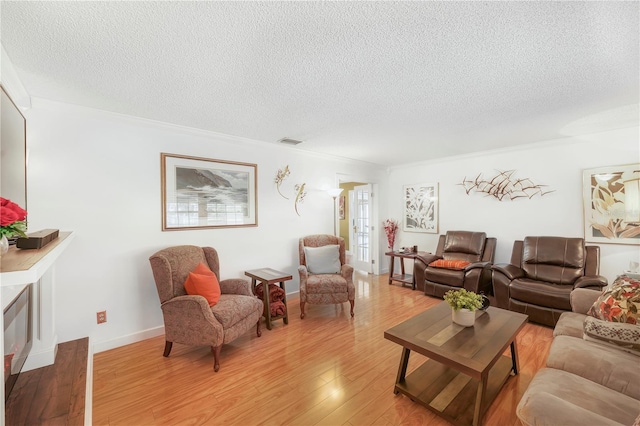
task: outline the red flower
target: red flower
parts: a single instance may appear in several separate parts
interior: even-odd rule
[[[8,208],[1,206],[0,207],[0,226],[7,226],[12,224],[19,220],[19,218],[18,214],[14,211]]]
[[[16,221],[21,221],[26,219],[27,212],[18,205],[7,199],[0,197],[0,225],[5,226],[10,224]]]
[[[25,220],[27,215],[27,212],[17,204],[7,199],[0,197],[0,234],[9,237],[16,235],[24,236],[26,228]]]
[[[390,249],[394,249],[393,248],[395,241],[395,236],[397,231],[399,227],[398,222],[393,219],[386,219],[383,223],[384,228],[388,241],[388,245]]]

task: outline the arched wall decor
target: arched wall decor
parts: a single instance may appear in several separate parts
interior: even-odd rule
[[[515,170],[501,171],[498,170],[495,176],[488,179],[483,179],[482,174],[478,174],[475,179],[468,179],[464,177],[462,183],[458,184],[463,186],[468,196],[472,192],[485,194],[494,197],[500,201],[509,200],[514,200],[520,198],[526,198],[530,199],[536,195],[543,196],[555,190],[546,190],[547,185],[536,184],[529,178],[514,178]]]

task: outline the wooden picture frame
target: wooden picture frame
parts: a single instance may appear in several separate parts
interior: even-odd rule
[[[345,204],[346,200],[344,195],[341,195],[339,198],[339,208],[338,206],[339,212],[339,218],[340,220],[344,220],[346,218],[345,209]]]
[[[584,221],[585,242],[640,245],[640,212],[638,208],[638,188],[640,176],[640,163],[625,165],[594,168],[583,170],[583,199]]]
[[[257,165],[253,164],[164,153],[161,153],[162,222],[162,231],[179,230],[257,226]]]
[[[404,205],[403,224],[403,231],[410,232],[433,233],[438,233],[438,183],[421,184],[407,185],[403,186]]]

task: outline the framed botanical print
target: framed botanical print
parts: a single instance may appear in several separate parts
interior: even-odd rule
[[[161,153],[162,220],[162,231],[193,229],[252,226],[257,226],[257,164],[252,164],[172,154]]]
[[[631,164],[629,165],[602,167],[583,170],[584,233],[586,242],[640,245],[640,164]]]
[[[438,233],[438,183],[407,185],[403,186],[404,204],[404,210],[403,231],[411,232]]]

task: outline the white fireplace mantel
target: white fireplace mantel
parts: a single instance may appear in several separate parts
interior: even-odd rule
[[[0,291],[3,307],[3,311],[20,289],[32,284],[32,296],[31,305],[32,347],[21,371],[26,371],[54,364],[58,345],[55,324],[55,263],[74,238],[73,232],[60,232],[59,237],[41,249],[29,250],[21,250],[13,247],[4,255],[0,259]],[[0,349],[4,358],[4,343],[0,332]],[[4,402],[4,384],[0,390],[0,397]],[[2,410],[0,425],[4,425],[4,410]],[[0,317],[0,326],[4,327],[2,315]]]

